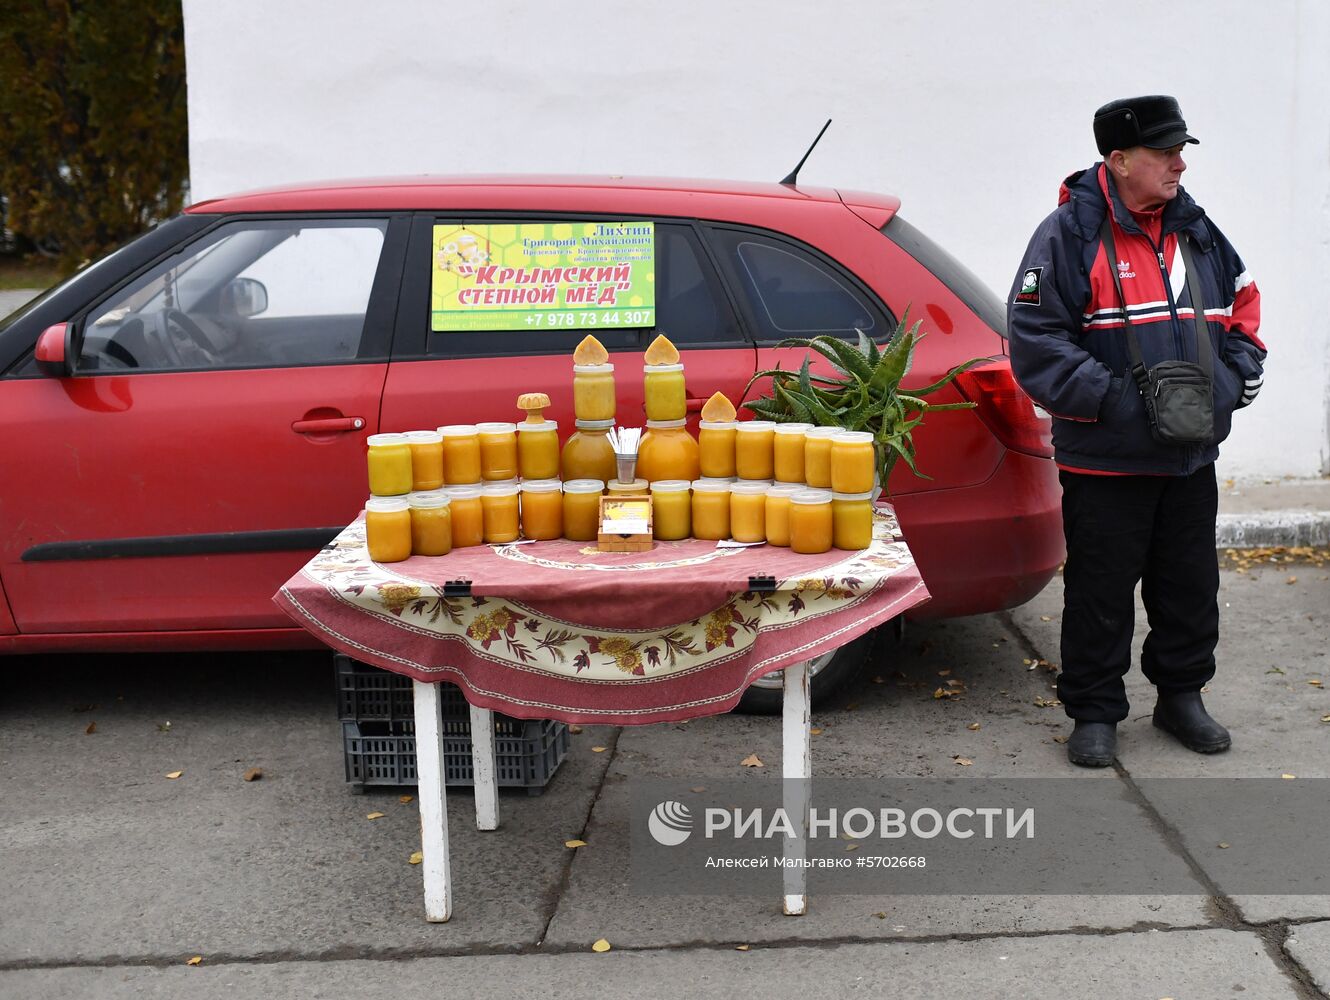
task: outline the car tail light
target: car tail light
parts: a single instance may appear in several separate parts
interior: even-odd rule
[[[965,398],[976,404],[976,413],[1002,444],[1011,449],[1038,457],[1052,457],[1051,421],[1047,413],[1037,407],[1019,386],[1012,371],[1009,359],[1003,358],[995,363],[967,371],[958,376],[955,384]]]

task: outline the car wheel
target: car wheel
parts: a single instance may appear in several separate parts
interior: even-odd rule
[[[896,636],[900,635],[903,622],[900,618],[871,631],[829,653],[809,661],[811,703],[814,708],[821,707],[848,687],[854,680],[867,662],[875,646],[879,634],[885,630]],[[774,671],[759,678],[747,689],[736,707],[736,711],[748,714],[779,715],[783,705],[783,671]]]

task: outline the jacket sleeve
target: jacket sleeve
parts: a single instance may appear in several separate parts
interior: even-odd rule
[[[1088,278],[1081,274],[1079,259],[1082,244],[1062,231],[1056,213],[1044,221],[1031,239],[1008,300],[1009,351],[1015,376],[1026,393],[1050,414],[1063,419],[1088,422],[1096,421],[1110,384],[1111,370],[1080,346],[1081,312],[1089,296]]]
[[[1243,392],[1235,408],[1247,406],[1255,399],[1263,385],[1264,363],[1268,351],[1257,335],[1260,324],[1260,293],[1251,275],[1226,237],[1207,219],[1216,243],[1216,251],[1220,254],[1221,274],[1220,281],[1225,297],[1225,308],[1220,320],[1227,332],[1224,360],[1243,380]]]

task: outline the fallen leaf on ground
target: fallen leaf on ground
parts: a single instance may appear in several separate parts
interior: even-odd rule
[[[1064,735],[1060,735],[1053,738],[1055,743],[1064,744],[1068,742],[1070,736]]]
[[[587,845],[586,841],[578,839],[573,839],[565,841],[565,847],[571,849],[579,848]]]
[[[1330,714],[1321,717],[1320,721],[1323,723],[1330,723]]]
[[[690,789],[693,793],[700,793],[706,790],[705,786],[695,786]]]
[[[1297,576],[1291,576],[1286,579],[1286,584],[1291,585],[1297,583]]]
[[[880,920],[884,920],[887,915],[885,912],[876,912],[871,915]]]
[[[750,946],[746,944],[736,946],[735,950],[743,952],[746,952],[750,950]]]
[[[417,851],[411,854],[408,859],[408,863],[412,865],[420,865],[423,861],[423,852]]]
[[[1323,687],[1323,682],[1319,679],[1312,679],[1307,682],[1310,686]],[[95,727],[95,722],[92,726]]]
[[[366,815],[366,820],[376,820],[382,818],[386,815],[384,812],[372,812]]]
[[[1051,616],[1045,615],[1040,616],[1042,622],[1051,622],[1052,620]]]
[[[1295,780],[1296,775],[1289,773],[1282,773],[1281,778],[1285,780]]]
[[[1036,696],[1033,702],[1034,705],[1041,708],[1054,707],[1061,705],[1060,701],[1056,699],[1046,699],[1041,696]]]
[[[165,774],[165,777],[172,780],[177,779],[183,775],[184,771],[174,771]]]
[[[1274,674],[1283,675],[1287,672],[1277,666],[1269,668],[1266,672],[1268,674],[1272,673]]]
[[[1226,842],[1219,842],[1217,845],[1218,848],[1223,849],[1228,849],[1230,845]]]
[[[95,721],[90,723],[85,729],[85,734],[90,735],[95,733],[97,728]]]
[[[595,746],[591,748],[592,752],[599,753],[605,752],[608,748],[604,746]]]
[[[971,759],[958,755],[953,758],[956,764],[963,766],[969,766],[974,763]]]
[[[195,955],[186,961],[187,966],[199,966],[203,960],[201,955]]]
[[[981,723],[976,722],[969,724],[966,728],[970,731],[979,731],[981,728]]]
[[[821,735],[825,731],[821,728],[810,728],[810,735]]]
[[[402,804],[408,804],[414,800],[414,797],[410,795],[403,795],[399,797],[399,802]]]
[[[263,772],[261,768],[254,767],[245,771],[242,776],[242,780],[249,782],[261,779],[263,776]]]
[[[748,767],[764,767],[764,764],[758,756],[755,753],[750,755],[741,762],[741,766]]]
[[[570,733],[575,735],[583,732],[583,727],[579,725],[571,725],[568,727]]]
[[[171,724],[168,720],[166,722],[157,724],[157,728],[159,732],[169,732],[171,729]]]
[[[610,944],[606,939],[602,938],[595,941],[591,947],[593,952],[600,953],[608,952],[611,948]]]
[[[884,679],[880,676],[876,676],[872,678],[872,683],[877,684],[881,684],[885,683]]]
[[[938,676],[942,676],[944,677],[950,675],[952,671],[949,667],[948,669],[938,670]]]
[[[949,688],[938,687],[933,694],[933,698],[938,700],[943,699],[949,699],[957,696],[960,692]]]

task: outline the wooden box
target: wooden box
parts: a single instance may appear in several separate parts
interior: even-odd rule
[[[651,496],[647,495],[604,495],[600,498],[598,550],[613,552],[631,552],[650,551],[654,546]]]

